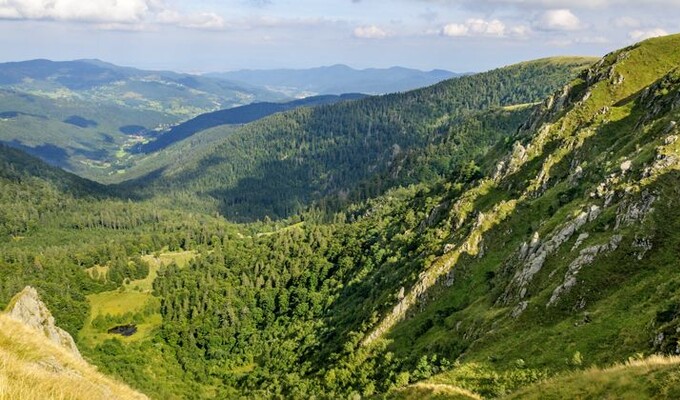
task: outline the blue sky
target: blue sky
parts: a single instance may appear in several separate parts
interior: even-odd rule
[[[524,60],[553,55],[599,55],[645,38],[680,31],[680,0],[317,0],[203,0],[191,1],[169,0],[0,0],[0,62],[40,58],[59,59],[98,58],[119,64],[152,69],[166,69],[190,72],[224,71],[245,68],[300,68],[341,63],[360,68],[398,65],[423,69],[442,68],[459,72],[480,71]]]

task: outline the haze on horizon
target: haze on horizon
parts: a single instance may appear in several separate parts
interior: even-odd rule
[[[114,63],[148,69],[163,69],[187,72],[205,72],[243,69],[304,68],[345,63],[356,68],[400,66],[423,69],[445,69],[458,72],[479,71],[524,60],[557,55],[599,55],[643,39],[680,31],[680,0],[625,1],[618,0],[327,0],[322,2],[310,0],[96,0],[0,0],[0,44],[3,49],[1,62],[41,58],[60,60],[95,58]]]

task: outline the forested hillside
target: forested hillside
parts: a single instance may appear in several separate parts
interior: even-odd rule
[[[298,110],[270,117],[229,133],[209,151],[183,157],[182,161],[125,185],[142,197],[160,193],[194,198],[192,207],[218,211],[230,220],[247,221],[264,217],[279,218],[293,215],[313,202],[325,199],[323,207],[336,210],[342,205],[372,197],[395,185],[457,174],[466,167],[464,163],[482,155],[498,140],[514,132],[520,121],[529,114],[531,105],[563,85],[592,60],[580,58],[557,58],[520,64],[476,75],[450,80],[431,87],[407,93],[376,97],[329,106]]]
[[[614,395],[631,398],[672,398],[677,395],[678,359],[647,356],[676,354],[680,324],[678,280],[680,156],[678,119],[680,115],[680,35],[652,39],[612,53],[593,64],[583,59],[540,60],[450,81],[418,91],[282,113],[229,132],[227,137],[193,155],[181,154],[175,165],[123,186],[102,186],[55,169],[18,151],[1,147],[0,213],[0,303],[5,303],[28,283],[36,287],[62,327],[75,336],[83,356],[103,370],[153,398],[319,398],[528,398]],[[227,220],[262,220],[235,225]]]
[[[222,125],[239,125],[249,123],[273,114],[302,107],[310,107],[336,103],[341,101],[356,100],[366,96],[361,94],[345,94],[337,96],[332,95],[320,96],[315,96],[288,102],[275,103],[267,102],[254,103],[246,105],[203,114],[175,126],[149,142],[138,145],[136,150],[145,153],[159,151],[175,143],[186,139],[202,131]]]

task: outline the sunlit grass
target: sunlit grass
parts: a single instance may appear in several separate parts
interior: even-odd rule
[[[96,369],[63,348],[51,342],[39,333],[4,315],[0,315],[0,399],[14,400],[53,399],[145,399],[144,395],[135,392],[128,387],[97,372]]]

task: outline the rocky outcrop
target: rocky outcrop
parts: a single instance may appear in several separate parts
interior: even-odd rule
[[[615,229],[619,229],[621,228],[643,220],[647,215],[653,211],[653,205],[656,200],[656,196],[647,192],[643,192],[639,200],[635,202],[627,201],[620,204],[617,210]]]
[[[567,241],[582,227],[587,223],[596,219],[599,215],[601,211],[598,206],[592,205],[588,210],[580,213],[577,217],[557,228],[549,238],[542,243],[536,232],[529,244],[524,243],[520,248],[518,254],[522,263],[520,268],[515,274],[500,300],[500,304],[508,304],[516,300],[521,300],[526,297],[529,285],[535,276],[542,268],[548,256],[556,251],[561,245]]]
[[[597,255],[617,249],[622,239],[622,235],[613,235],[608,243],[586,247],[580,251],[579,255],[569,266],[564,278],[563,283],[558,286],[553,292],[547,306],[553,305],[558,301],[562,294],[568,292],[577,282],[576,277],[582,268],[587,265],[592,263],[595,259]]]
[[[461,255],[465,253],[471,256],[478,256],[483,235],[503,220],[515,209],[517,202],[513,201],[499,203],[486,213],[477,213],[477,217],[471,231],[463,242],[449,251],[433,262],[429,269],[422,271],[418,276],[418,280],[408,292],[400,290],[397,296],[399,300],[395,306],[385,316],[378,324],[373,331],[368,334],[363,341],[362,345],[369,345],[380,337],[398,322],[404,318],[411,307],[416,303],[423,302],[426,298],[426,292],[437,283],[453,285],[455,279],[452,270]]]
[[[27,326],[43,334],[51,341],[65,348],[80,358],[80,354],[74,341],[70,334],[57,326],[51,313],[47,307],[41,300],[35,288],[28,286],[13,298],[7,310],[7,314],[12,318],[21,322]]]

